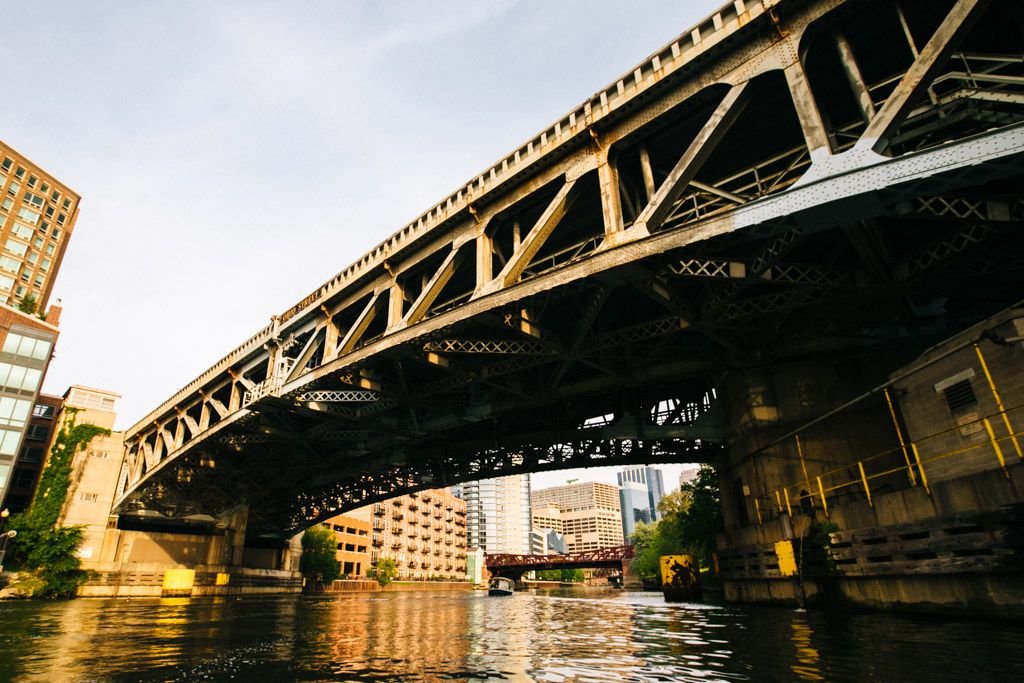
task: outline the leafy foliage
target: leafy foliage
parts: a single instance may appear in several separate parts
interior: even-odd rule
[[[665,496],[659,504],[660,520],[652,524],[638,524],[630,538],[635,554],[632,564],[634,572],[642,578],[653,578],[659,576],[659,559],[662,555],[691,554],[697,557],[701,565],[706,568],[713,566],[712,556],[716,547],[716,537],[723,527],[717,474],[713,467],[703,465],[695,479],[683,485],[680,490]]]
[[[373,568],[367,573],[371,578],[375,578],[381,586],[385,586],[392,582],[398,575],[398,567],[394,558],[388,557],[381,557]]]
[[[322,526],[315,526],[306,530],[302,538],[303,553],[300,562],[300,570],[304,577],[310,581],[319,584],[329,583],[337,579],[341,576],[340,564],[336,558],[337,540],[333,531]]]
[[[542,570],[537,572],[537,579],[542,580],[569,582],[583,582],[585,578],[583,571],[580,569],[555,569],[551,570]]]
[[[83,449],[96,436],[110,434],[110,430],[91,424],[76,424],[74,409],[68,408],[70,415],[55,438],[33,502],[28,511],[11,517],[11,525],[18,533],[13,544],[14,561],[35,574],[42,580],[41,597],[72,597],[79,586],[87,580],[88,572],[82,570],[76,552],[83,539],[82,527],[61,527],[57,525],[71,481],[72,462],[76,453]]]
[[[31,315],[36,312],[38,305],[38,301],[33,293],[29,293],[17,302],[17,308],[22,312]]]

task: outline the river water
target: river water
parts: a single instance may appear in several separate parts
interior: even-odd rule
[[[879,614],[851,614],[787,609],[664,603],[659,593],[579,590],[520,592],[508,598],[490,598],[482,592],[398,592],[320,596],[278,596],[233,598],[98,600],[0,603],[0,681],[406,681],[929,681],[1024,681],[1024,623],[918,618]]]

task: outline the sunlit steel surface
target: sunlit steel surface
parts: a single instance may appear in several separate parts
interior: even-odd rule
[[[409,491],[504,474],[591,465],[710,460],[723,437],[715,378],[767,363],[842,353],[896,340],[926,344],[1017,301],[1024,290],[1024,62],[1020,51],[1024,8],[1011,0],[739,0],[731,2],[482,173],[285,312],[129,430],[117,504],[121,514],[172,518],[249,504],[251,533],[289,533],[344,510]]]

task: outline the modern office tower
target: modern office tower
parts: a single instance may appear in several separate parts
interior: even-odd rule
[[[37,302],[37,310],[46,310],[51,291],[77,218],[80,200],[78,195],[28,159],[0,140],[0,303],[14,304],[31,297]]]
[[[38,392],[50,360],[52,350],[58,336],[59,306],[52,306],[46,321],[0,302],[0,500],[6,500],[9,487],[32,415],[37,400]]]
[[[559,509],[568,553],[622,545],[623,537],[618,486],[596,482],[587,482],[547,488],[533,492],[530,504],[537,509],[552,505]]]
[[[620,502],[622,524],[624,539],[628,542],[638,523],[649,523],[653,521],[648,492],[646,485],[634,481],[624,480],[620,477]]]
[[[530,478],[528,473],[464,483],[452,487],[453,493],[466,502],[468,542],[470,548],[480,548],[489,554],[529,554],[531,525],[530,508]]]
[[[83,540],[78,553],[84,567],[89,568],[101,560],[104,538],[115,539],[107,536],[107,529],[123,456],[123,432],[112,432],[107,436],[100,435],[93,438],[84,449],[75,454],[71,462],[70,483],[58,521],[61,526],[83,526]],[[58,418],[58,430],[72,418],[77,425],[90,424],[109,429],[113,428],[116,417],[115,407],[119,394],[72,384],[64,395],[63,408]]]
[[[446,490],[438,489],[408,494],[345,513],[350,517],[370,520],[371,533],[369,563],[372,568],[383,557],[395,558],[401,580],[422,580],[440,577],[445,579],[462,581],[466,579],[466,504]]]
[[[645,488],[647,493],[647,507],[649,511],[649,521],[653,521],[659,518],[657,507],[665,493],[663,478],[661,470],[648,466],[626,467],[616,475],[619,486],[624,487],[628,484],[638,484]]]

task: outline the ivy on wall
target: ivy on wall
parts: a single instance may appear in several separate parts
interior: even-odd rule
[[[71,483],[72,465],[75,454],[82,450],[97,436],[108,436],[111,430],[96,425],[76,423],[76,408],[65,408],[69,415],[54,440],[32,504],[26,512],[12,516],[11,525],[17,532],[12,548],[15,562],[24,570],[32,573],[42,582],[36,593],[37,597],[72,597],[79,586],[88,578],[88,573],[82,569],[76,553],[83,539],[82,527],[58,527],[58,521]]]

